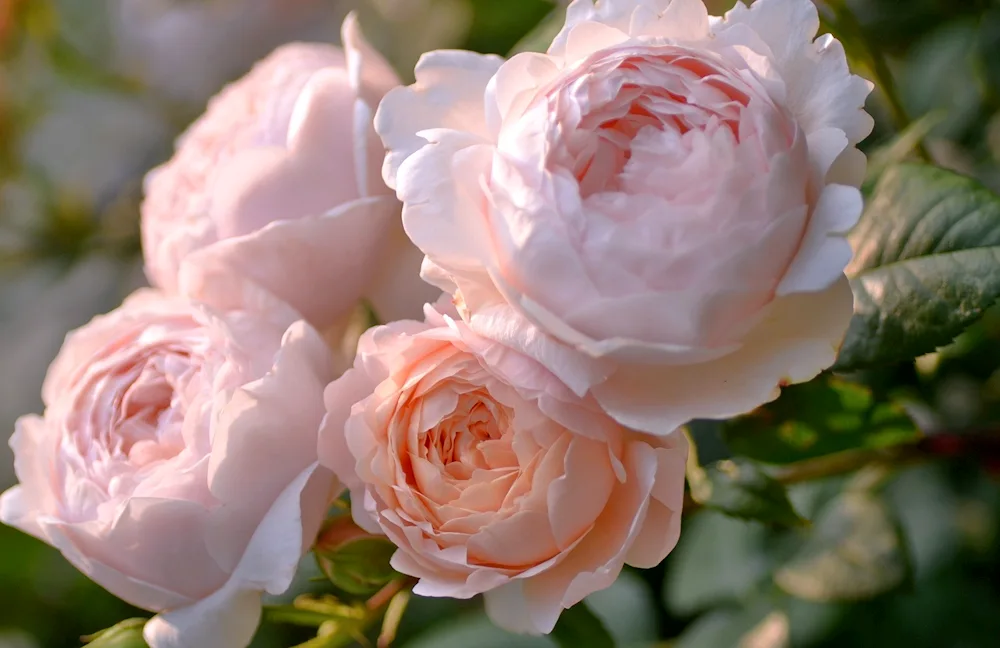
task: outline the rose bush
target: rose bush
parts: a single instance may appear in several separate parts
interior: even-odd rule
[[[415,85],[390,91],[381,104],[375,126],[389,150],[382,174],[403,202],[405,231],[425,254],[424,277],[458,298],[463,316],[474,328],[490,325],[495,310],[510,304],[551,340],[574,350],[582,359],[567,365],[563,353],[541,352],[536,356],[580,394],[590,390],[601,406],[623,424],[649,432],[665,433],[693,417],[721,418],[743,413],[777,396],[780,386],[810,379],[833,362],[852,314],[852,293],[843,272],[852,252],[844,236],[860,216],[865,159],[855,146],[873,127],[863,107],[872,84],[850,73],[842,46],[828,34],[814,40],[820,22],[810,0],[757,0],[750,9],[739,3],[722,18],[709,17],[701,0],[578,0],[570,5],[565,25],[546,54],[524,53],[507,60],[468,52],[432,51],[417,64]],[[590,379],[574,368],[585,360],[591,362]]]
[[[175,157],[148,175],[142,213],[142,237],[147,273],[152,283],[170,292],[179,292],[209,303],[218,302],[248,280],[268,290],[300,311],[314,326],[324,329],[341,319],[366,294],[383,318],[417,314],[422,302],[436,295],[419,278],[420,253],[407,241],[399,224],[399,206],[378,175],[384,150],[371,125],[373,111],[386,91],[398,83],[395,73],[365,41],[352,15],[343,24],[344,50],[323,44],[292,44],[281,47],[257,65],[246,77],[225,89],[179,140]]]
[[[263,296],[252,310],[230,303],[226,314],[148,289],[129,297],[122,307],[70,334],[49,371],[43,390],[45,414],[21,417],[11,441],[19,484],[1,496],[1,520],[57,547],[78,569],[128,603],[162,613],[146,625],[145,636],[151,648],[241,648],[249,644],[260,617],[261,592],[281,593],[290,585],[302,554],[309,548],[337,488],[333,475],[316,464],[317,431],[323,416],[322,389],[335,375],[332,358],[321,337],[286,307]]]
[[[320,436],[320,458],[350,489],[354,520],[369,532],[386,534],[399,548],[392,559],[393,568],[421,579],[413,591],[421,595],[466,598],[485,592],[487,612],[496,623],[517,632],[550,633],[561,612],[595,591],[612,585],[624,565],[655,567],[675,545],[679,535],[687,445],[683,435],[650,436],[628,430],[603,413],[593,398],[581,398],[525,352],[533,343],[518,315],[509,312],[504,343],[480,335],[444,311],[427,306],[425,322],[403,321],[371,329],[361,339],[354,367],[329,386],[325,395],[328,412]]]

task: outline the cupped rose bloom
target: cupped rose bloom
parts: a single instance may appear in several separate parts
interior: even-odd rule
[[[405,238],[399,219],[399,204],[379,176],[384,150],[372,126],[373,111],[386,91],[399,83],[393,71],[364,40],[353,15],[344,20],[343,49],[321,44],[292,44],[281,47],[211,101],[207,112],[180,137],[174,158],[148,175],[142,213],[142,235],[147,274],[153,284],[169,292],[180,292],[205,303],[216,303],[248,281],[264,288],[296,308],[312,324],[324,330],[348,313],[360,297],[367,295],[384,319],[419,313],[423,302],[437,293],[419,279],[420,253]]]
[[[371,329],[361,338],[354,366],[326,390],[327,417],[320,433],[320,458],[350,489],[355,522],[372,533],[384,532],[399,548],[392,558],[393,568],[420,579],[414,591],[420,595],[467,598],[484,592],[487,612],[496,624],[521,633],[551,632],[561,611],[613,583],[624,564],[652,568],[670,552],[679,536],[687,446],[683,435],[650,436],[628,430],[606,415],[591,397],[581,398],[524,351],[535,343],[518,315],[508,312],[503,343],[478,335],[466,323],[428,305],[425,322],[402,321]]]
[[[592,360],[597,382],[585,381],[566,366],[547,365],[580,393],[588,390],[622,424],[649,432],[665,432],[694,417],[721,418],[745,412],[776,396],[781,385],[810,379],[833,362],[852,313],[852,294],[843,272],[852,252],[844,236],[860,216],[865,158],[854,146],[870,132],[873,120],[862,109],[872,84],[849,73],[842,45],[828,35],[813,40],[820,22],[810,0],[757,0],[750,9],[740,3],[722,18],[710,17],[699,0],[578,0],[568,8],[566,24],[546,54],[524,53],[507,60],[465,52],[431,52],[417,64],[415,85],[391,91],[382,102],[375,124],[389,151],[382,173],[404,203],[403,223],[409,236],[425,254],[424,277],[458,298],[465,317],[474,327],[500,305],[510,304],[549,337]]]
[[[324,414],[323,389],[336,376],[331,355],[318,333],[303,322],[293,322],[292,311],[280,304],[257,304],[268,318],[241,309],[223,313],[148,289],[134,294],[118,309],[71,333],[50,369],[43,388],[44,415],[21,417],[11,441],[19,483],[0,497],[0,519],[56,547],[78,569],[117,596],[134,605],[161,613],[146,625],[145,636],[151,648],[242,648],[249,644],[259,620],[261,592],[280,593],[289,587],[302,554],[310,547],[330,501],[340,487],[330,471],[317,465],[317,433]]]

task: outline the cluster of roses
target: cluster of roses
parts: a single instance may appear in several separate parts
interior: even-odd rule
[[[356,524],[397,544],[392,567],[418,579],[417,594],[465,598],[483,593],[490,618],[515,632],[549,633],[562,610],[612,583],[625,564],[647,568],[660,562],[678,541],[687,446],[677,427],[692,419],[740,415],[775,397],[782,385],[810,379],[832,363],[852,313],[852,293],[843,272],[852,252],[843,235],[859,218],[865,159],[855,146],[873,127],[862,107],[872,85],[849,72],[841,44],[818,32],[817,12],[809,0],[761,0],[712,18],[699,0],[575,0],[548,52],[502,58],[457,51],[430,52],[417,64],[415,84],[405,88],[347,18],[342,49],[300,43],[281,48],[221,94],[182,138],[173,159],[149,175],[142,225],[146,266],[152,285],[68,337],[44,384],[45,414],[21,418],[12,441],[20,484],[2,497],[2,519],[50,543],[93,579],[130,603],[159,612],[144,631],[152,647],[246,646],[259,622],[261,594],[288,588],[332,501],[348,488]],[[363,333],[351,368],[339,351],[347,323],[363,298],[387,324]]]

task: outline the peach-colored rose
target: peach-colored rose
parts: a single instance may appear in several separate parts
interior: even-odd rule
[[[551,338],[593,360],[599,382],[584,384],[565,367],[548,366],[581,393],[589,388],[603,407],[624,425],[650,432],[669,431],[690,418],[739,415],[778,395],[779,385],[810,379],[833,362],[852,313],[852,294],[843,272],[852,252],[844,236],[860,215],[865,158],[854,146],[870,132],[873,120],[862,109],[872,84],[849,73],[842,46],[828,34],[814,40],[820,21],[810,0],[757,0],[750,9],[740,3],[723,18],[709,16],[701,0],[575,0],[568,9],[566,24],[546,54],[524,53],[507,60],[465,52],[430,52],[417,64],[415,85],[391,91],[382,102],[375,124],[389,151],[383,173],[404,203],[403,223],[409,236],[425,254],[424,277],[458,298],[469,323],[508,303]]]
[[[319,334],[303,322],[292,323],[294,312],[281,304],[257,303],[268,318],[241,309],[221,313],[148,289],[135,293],[118,309],[71,333],[50,369],[43,388],[45,414],[21,417],[11,441],[19,483],[0,497],[0,519],[58,548],[77,568],[126,602],[161,613],[146,625],[145,636],[151,648],[242,648],[249,644],[260,617],[261,592],[280,593],[289,587],[302,554],[309,548],[338,485],[331,472],[317,465],[317,433],[324,414],[322,389],[335,377],[332,357]]]
[[[216,303],[249,279],[294,307],[321,330],[340,320],[363,295],[370,297],[385,320],[418,313],[423,301],[438,294],[419,280],[420,254],[406,239],[399,221],[399,204],[378,176],[384,150],[372,127],[373,110],[385,92],[398,83],[395,73],[363,39],[353,14],[343,23],[344,50],[323,44],[291,44],[280,48],[211,101],[207,112],[180,138],[174,158],[148,175],[142,213],[142,234],[147,273],[153,284],[169,292],[180,292],[206,303]]]
[[[517,632],[546,633],[552,630],[561,611],[614,582],[625,563],[644,568],[658,564],[675,545],[679,534],[687,447],[683,435],[649,436],[629,431],[606,415],[592,398],[580,398],[524,351],[535,343],[518,315],[508,311],[503,342],[481,337],[462,322],[427,305],[426,322],[402,321],[369,330],[361,339],[354,367],[328,387],[325,395],[328,414],[320,434],[320,458],[350,489],[354,519],[366,530],[385,533],[399,548],[391,561],[395,569],[419,578],[417,594],[463,598],[485,593],[487,611],[495,623]]]

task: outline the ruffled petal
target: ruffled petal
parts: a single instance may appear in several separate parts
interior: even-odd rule
[[[424,130],[445,128],[465,132],[484,141],[490,141],[490,132],[486,122],[485,97],[488,84],[503,62],[502,57],[450,50],[429,52],[423,55],[415,67],[416,81],[413,85],[394,89],[387,94],[380,105],[375,118],[375,129],[381,137],[387,151],[383,169],[383,179],[392,188],[397,188],[397,174],[404,161],[428,144],[420,134]]]
[[[809,226],[799,250],[778,286],[777,293],[779,297],[799,292],[812,292],[825,290],[842,276],[852,256],[852,249],[846,238],[846,233],[856,224],[862,213],[863,201],[860,190],[842,185],[827,185],[817,203],[809,222]]]
[[[853,313],[853,296],[847,277],[842,277],[827,290],[813,293],[798,293],[776,299],[764,321],[749,334],[740,350],[714,361],[686,366],[659,366],[627,365],[620,368],[608,381],[594,387],[592,393],[610,415],[624,425],[653,434],[664,434],[695,418],[727,418],[747,412],[778,397],[781,386],[807,381],[833,364]]]
[[[652,568],[659,564],[673,549],[679,540],[683,506],[688,443],[686,437],[678,431],[660,439],[661,445],[657,448],[655,441],[650,442],[656,448],[657,464],[656,476],[648,511],[642,527],[626,557],[627,564],[639,568]]]
[[[392,198],[387,196],[363,199],[348,203],[326,214],[289,221],[277,221],[251,234],[221,241],[192,254],[181,270],[181,292],[189,297],[214,305],[224,302],[246,282],[260,286],[291,305],[319,330],[326,328],[348,313],[363,293],[379,265],[372,261],[381,255],[385,238],[400,205]]]
[[[281,594],[290,586],[302,554],[313,539],[306,534],[314,534],[319,529],[315,516],[304,516],[302,508],[304,499],[318,500],[316,496],[328,496],[333,475],[314,463],[292,481],[273,504],[256,531],[234,572],[222,588],[192,605],[162,613],[149,622],[144,629],[144,637],[151,648],[200,648],[204,646],[223,648],[245,648],[252,639],[260,619],[260,597],[262,592]]]
[[[321,422],[324,416],[323,393],[326,385],[336,377],[332,354],[319,334],[304,322],[297,322],[286,333],[272,371],[261,379],[237,391],[219,414],[209,465],[209,486],[213,494],[223,505],[214,512],[207,542],[213,555],[225,570],[234,570],[240,557],[239,547],[233,539],[241,537],[249,538],[269,506],[295,477],[317,459],[317,439]],[[325,500],[313,503],[318,507],[312,514],[322,516],[328,506]]]
[[[869,135],[874,125],[873,119],[864,110],[866,98],[874,87],[869,81],[850,73],[843,46],[829,35],[813,40],[819,27],[818,13],[811,0],[756,0],[750,7],[738,2],[713,29],[716,36],[726,36],[726,30],[745,25],[753,30],[767,46],[769,52],[764,53],[783,80],[787,90],[786,103],[808,135],[823,128],[832,127],[843,131],[852,146]]]
[[[567,58],[571,62],[602,48],[598,45],[588,51],[584,48],[570,46],[570,41],[580,38],[571,34],[581,25],[588,22],[599,23],[615,29],[631,37],[649,37],[691,42],[705,39],[709,33],[709,16],[702,0],[600,0],[595,4],[594,0],[576,0],[568,6],[565,26],[554,39],[548,51],[550,55]]]
[[[604,510],[592,529],[562,561],[539,574],[486,594],[486,612],[497,625],[513,631],[531,634],[546,634],[552,631],[562,610],[574,605],[593,592],[609,587],[616,579],[625,563],[625,558],[641,531],[656,477],[657,457],[652,447],[642,442],[633,442],[627,446],[624,458],[627,480],[615,488]]]

